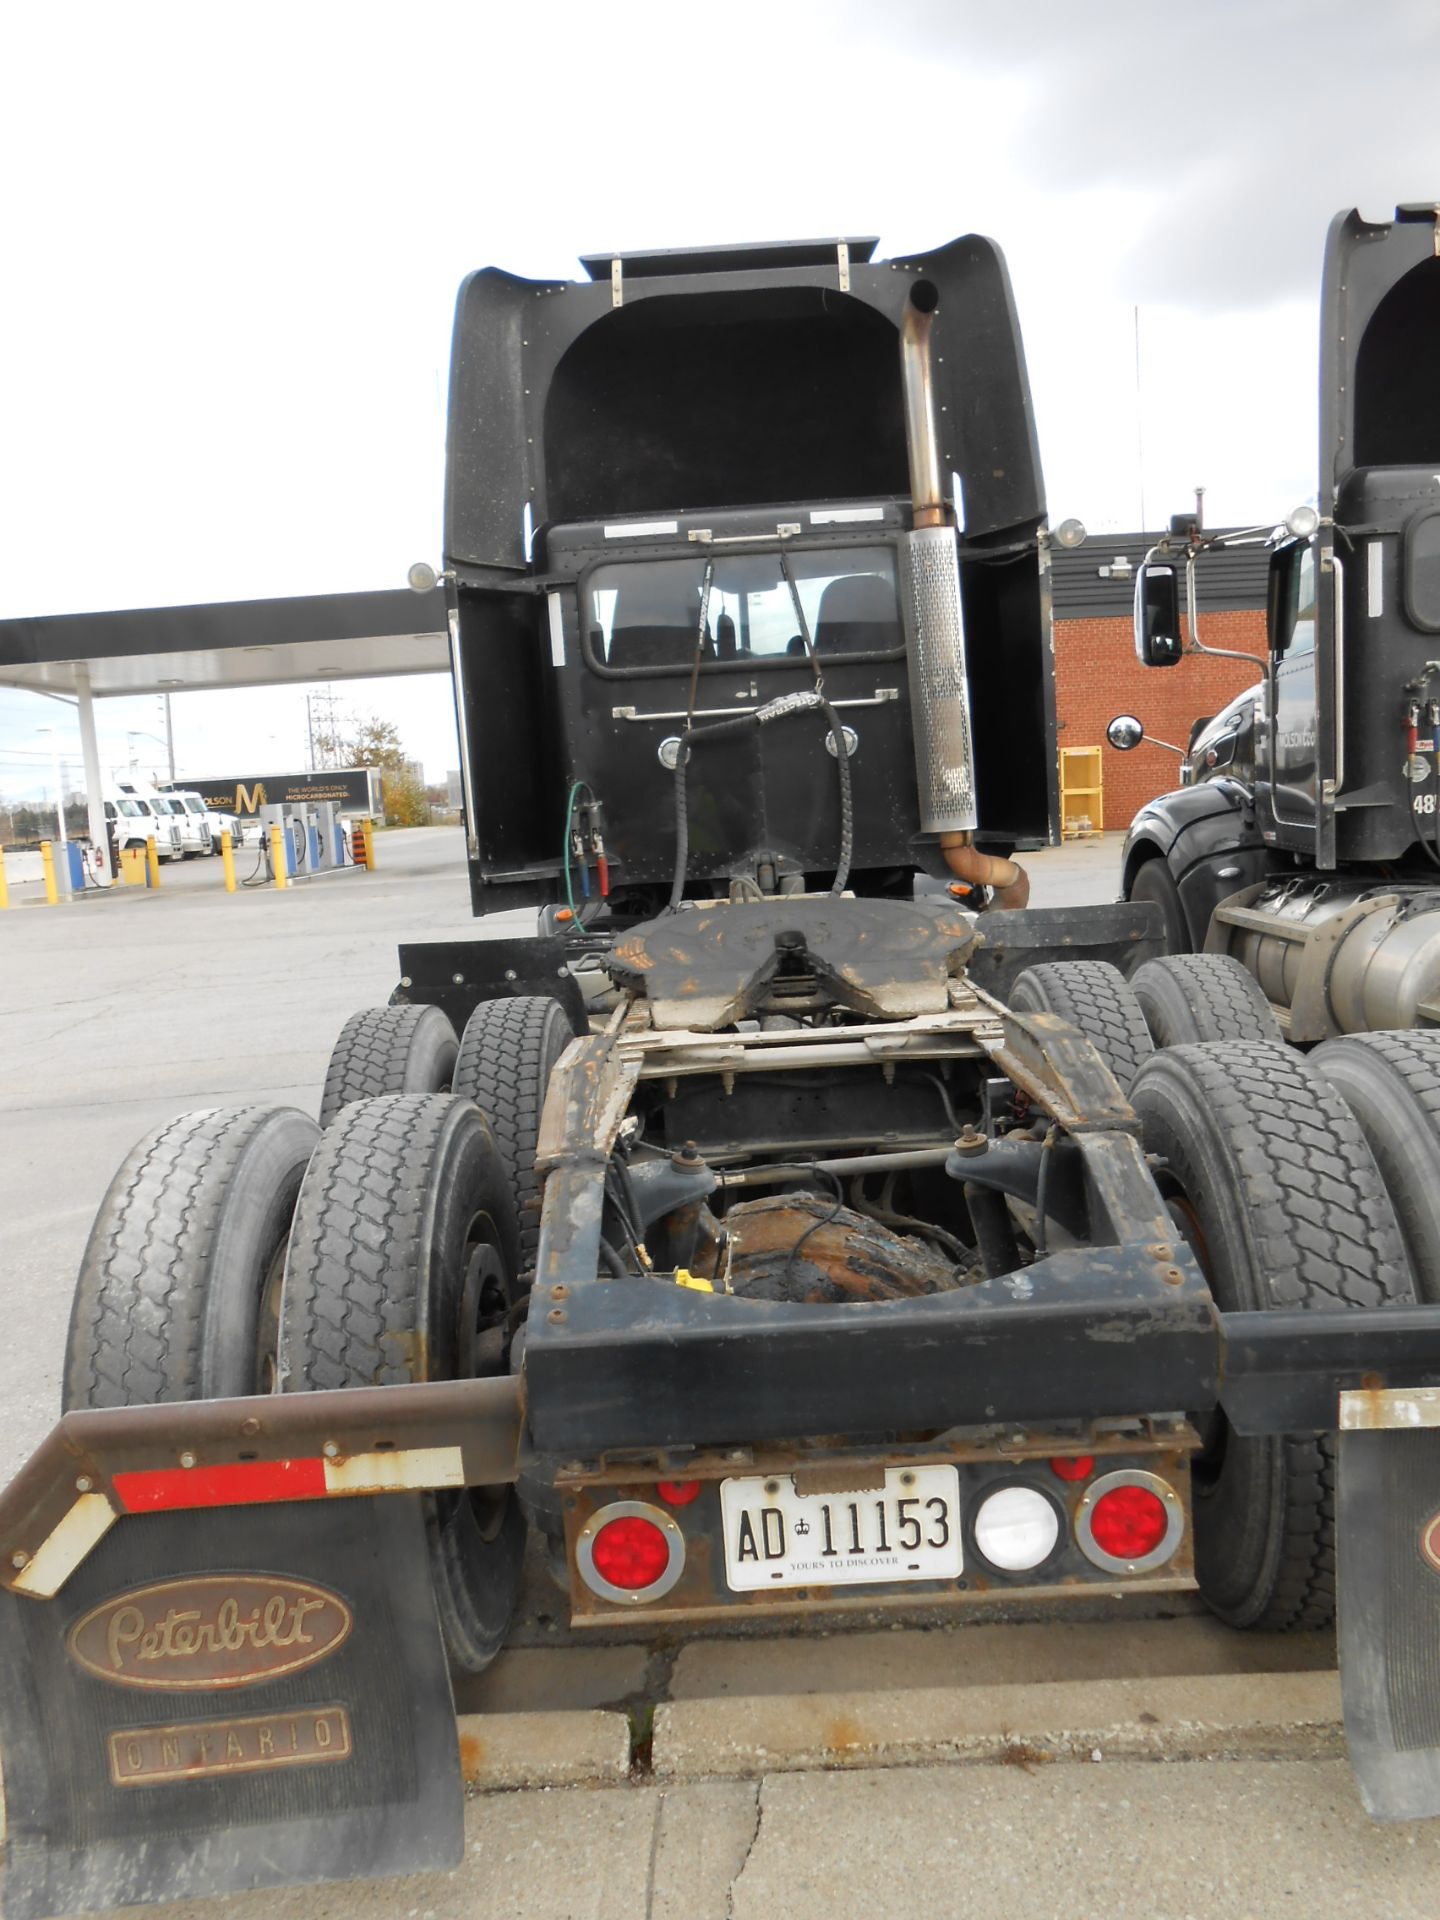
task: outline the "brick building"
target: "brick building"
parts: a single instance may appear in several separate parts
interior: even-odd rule
[[[1123,831],[1140,805],[1179,784],[1177,756],[1149,744],[1121,754],[1106,744],[1105,725],[1118,713],[1134,713],[1150,733],[1184,747],[1197,717],[1213,714],[1258,677],[1241,663],[1191,656],[1172,669],[1142,669],[1132,649],[1133,574],[1155,536],[1092,534],[1080,549],[1052,551],[1058,747],[1102,747],[1105,829]],[[1265,596],[1269,554],[1265,547],[1243,547],[1204,554],[1196,572],[1201,637],[1207,644],[1248,652],[1263,661],[1265,650]]]

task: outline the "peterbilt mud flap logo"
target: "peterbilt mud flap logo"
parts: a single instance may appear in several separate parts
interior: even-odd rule
[[[1440,1513],[1436,1513],[1422,1528],[1420,1538],[1420,1548],[1423,1559],[1433,1572],[1440,1573]]]
[[[313,1584],[280,1575],[230,1575],[184,1578],[147,1585],[109,1599],[87,1612],[71,1629],[67,1643],[72,1658],[90,1674],[119,1686],[168,1691],[194,1691],[243,1688],[297,1673],[328,1657],[347,1640],[354,1624],[351,1609],[337,1594]]]

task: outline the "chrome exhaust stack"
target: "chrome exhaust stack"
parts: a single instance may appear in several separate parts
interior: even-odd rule
[[[918,279],[910,289],[900,327],[902,372],[914,529],[900,539],[900,584],[905,611],[911,707],[921,831],[927,835],[968,835],[977,825],[973,750],[954,510],[949,500],[937,428],[930,340],[940,297],[931,282]]]

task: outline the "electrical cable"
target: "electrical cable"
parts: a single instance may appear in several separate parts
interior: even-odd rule
[[[823,673],[801,597],[786,551],[782,548],[779,555],[782,574],[787,584],[805,652],[814,676],[816,696],[830,728],[840,787],[841,822],[841,840],[836,872],[830,890],[833,897],[842,895],[848,882],[853,846],[853,811],[848,750],[843,726],[825,694]]]
[[[579,919],[572,883],[570,853],[575,800],[577,794],[582,790],[589,795],[592,805],[596,799],[588,781],[578,780],[571,784],[567,801],[563,848],[563,870],[567,903],[573,917]],[[585,892],[588,899],[588,877],[585,884]]]
[[[781,1277],[782,1286],[789,1284],[795,1262],[804,1246],[813,1235],[832,1222],[845,1206],[843,1187],[840,1178],[817,1166],[809,1169],[833,1183],[836,1197],[828,1212],[816,1220],[800,1235],[787,1254]]]
[[[966,1264],[972,1259],[974,1250],[940,1226],[897,1211],[883,1202],[868,1202],[863,1193],[864,1174],[852,1178],[850,1204],[854,1211],[894,1229],[906,1229],[912,1237],[921,1237],[936,1244],[958,1264]],[[893,1191],[894,1179],[892,1175],[885,1183],[885,1189]]]
[[[1044,1257],[1047,1252],[1047,1227],[1046,1200],[1049,1170],[1053,1156],[1054,1145],[1062,1130],[1057,1124],[1050,1127],[1043,1143],[1036,1189],[1034,1249],[1037,1260]]]

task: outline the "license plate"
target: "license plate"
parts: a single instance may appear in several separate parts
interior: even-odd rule
[[[886,1469],[883,1486],[860,1492],[798,1494],[789,1475],[736,1477],[720,1483],[727,1584],[732,1591],[756,1591],[773,1587],[859,1584],[956,1578],[962,1569],[958,1471],[950,1465]]]

